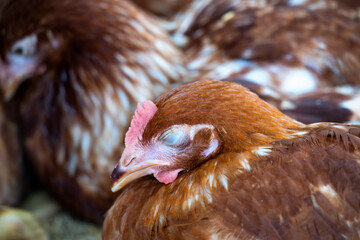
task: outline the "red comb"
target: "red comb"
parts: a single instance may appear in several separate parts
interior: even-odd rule
[[[135,142],[141,137],[146,126],[149,121],[154,115],[156,113],[157,109],[156,105],[151,101],[146,101],[142,103],[143,104],[138,103],[137,108],[133,117],[130,127],[125,136],[125,145],[127,146],[131,145]]]

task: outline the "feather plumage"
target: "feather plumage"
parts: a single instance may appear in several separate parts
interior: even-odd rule
[[[278,102],[275,106],[288,113],[287,108],[291,102],[291,115],[306,123],[325,120],[318,116],[311,115],[331,105],[336,111],[323,111],[326,119],[331,121],[346,122],[359,120],[359,109],[355,106],[360,104],[359,98],[360,68],[360,26],[359,21],[360,5],[358,1],[316,0],[301,1],[277,0],[236,1],[229,0],[216,0],[212,1],[194,1],[192,5],[175,19],[178,24],[174,37],[180,44],[184,44],[187,66],[192,76],[196,79],[210,79],[223,80],[228,78],[245,80],[259,86],[257,93],[266,99],[270,98]],[[321,104],[307,102],[307,109],[302,106],[304,94],[311,94],[313,99],[323,99]],[[325,101],[323,97],[323,90],[331,96],[342,95],[345,100],[340,102]],[[336,112],[343,112],[343,108],[351,114],[341,116]]]
[[[114,172],[123,172],[115,177],[121,179],[132,177],[128,173],[135,174],[137,167],[147,167],[150,176],[141,177],[122,187],[120,195],[107,214],[103,227],[103,239],[355,239],[359,238],[360,179],[358,175],[360,155],[360,126],[325,123],[309,125],[304,125],[284,115],[246,89],[234,83],[215,81],[199,81],[175,89],[164,95],[155,102],[158,109],[153,118],[149,121],[141,138],[140,146],[134,154],[132,162],[125,165],[127,156],[121,158]],[[178,146],[163,140],[162,135],[170,130],[177,135],[176,130],[180,125],[191,130],[185,132],[189,136]],[[168,184],[161,184],[156,174],[159,170],[166,173],[178,168],[183,169],[174,181]],[[147,160],[151,163],[154,149],[158,149],[159,153],[155,155],[169,163],[166,167],[146,165]],[[212,154],[204,157],[202,148],[211,149]],[[215,138],[218,144],[216,148],[212,147]],[[173,155],[169,155],[167,149],[172,149]]]

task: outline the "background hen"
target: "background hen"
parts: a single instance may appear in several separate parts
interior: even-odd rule
[[[153,98],[173,85],[183,81],[182,55],[173,45],[163,30],[159,28],[154,20],[127,1],[103,0],[80,1],[76,0],[57,1],[29,0],[12,0],[4,10],[1,20],[1,62],[0,66],[1,76],[0,84],[9,108],[15,109],[26,154],[42,183],[64,204],[74,212],[88,219],[101,222],[103,214],[113,201],[114,196],[109,189],[109,175],[122,150],[123,138],[136,102]]]
[[[184,48],[188,68],[194,79],[204,79],[229,80],[243,84],[280,109],[285,113],[303,122],[332,121],[340,122],[355,121],[360,120],[360,97],[359,93],[360,73],[360,1],[314,0],[303,1],[283,0],[257,0],[251,1],[213,0],[211,1],[194,1],[187,9],[175,17],[175,22],[178,26],[173,36],[176,42]]]
[[[304,125],[286,116],[240,85],[233,83],[209,80],[196,82],[179,87],[165,94],[154,102],[148,101],[143,103],[143,107],[139,105],[125,139],[125,149],[112,175],[114,191],[121,189],[120,195],[107,214],[103,227],[103,239],[309,239],[359,239],[360,181],[359,170],[360,126],[324,123],[309,125]]]

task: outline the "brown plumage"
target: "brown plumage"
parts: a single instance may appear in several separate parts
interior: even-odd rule
[[[0,169],[0,205],[5,205],[9,206],[14,205],[18,203],[23,189],[23,173],[22,156],[19,143],[18,136],[18,130],[14,122],[10,119],[8,117],[5,111],[4,104],[1,100],[0,103]]]
[[[359,239],[360,184],[359,166],[360,154],[360,126],[325,123],[310,125],[304,125],[286,116],[240,85],[233,83],[207,80],[188,84],[171,91],[161,97],[153,104],[146,102],[138,108],[125,139],[126,147],[122,156],[112,175],[114,190],[122,189],[118,198],[107,214],[103,227],[103,239]]]
[[[26,153],[43,184],[63,203],[75,213],[100,223],[104,213],[111,204],[115,195],[109,191],[109,175],[122,150],[121,145],[133,111],[137,102],[153,98],[181,81],[183,72],[181,53],[175,48],[166,34],[153,19],[127,1],[105,0],[67,0],[63,1],[51,0],[12,0],[5,10],[1,20],[1,88],[11,109],[18,110],[17,116]]]
[[[192,76],[196,79],[209,79],[223,80],[228,78],[249,82],[257,87],[251,89],[266,99],[271,98],[276,100],[275,106],[279,108],[284,112],[304,122],[325,121],[323,120],[343,122],[360,120],[360,93],[359,89],[360,79],[360,1],[314,0],[301,1],[285,0],[257,0],[251,1],[214,0],[210,1],[196,1],[182,14],[176,17],[179,27],[173,38],[184,45],[187,66]],[[342,100],[337,96],[338,101],[323,100],[325,91],[329,99],[339,95],[343,95]],[[303,95],[311,94],[313,102],[305,101],[308,97]],[[304,108],[304,100],[308,106]],[[324,114],[315,114],[319,112]]]

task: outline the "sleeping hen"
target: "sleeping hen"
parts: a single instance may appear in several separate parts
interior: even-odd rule
[[[62,202],[77,214],[100,223],[104,213],[112,203],[114,196],[109,190],[108,178],[114,165],[122,150],[120,146],[134,110],[136,102],[151,99],[168,89],[174,84],[179,83],[183,73],[181,53],[175,48],[166,34],[152,19],[127,1],[107,0],[68,0],[64,1],[50,0],[11,0],[5,9],[1,21],[0,55],[1,88],[11,109],[18,109],[17,116],[26,153],[42,182]]]
[[[173,38],[180,44],[184,44],[187,61],[187,66],[194,78],[236,81],[246,85],[266,100],[271,99],[271,103],[278,107],[284,112],[303,122],[330,121],[346,122],[360,120],[360,13],[360,1],[320,0],[295,1],[291,0],[255,0],[251,1],[243,0],[213,0],[211,1],[196,1],[176,19],[179,26]]]
[[[125,149],[119,162],[112,174],[112,191],[122,190],[118,198],[107,214],[103,227],[103,239],[358,239],[360,226],[359,220],[360,200],[360,150],[360,126],[323,123],[312,125],[304,125],[286,116],[243,87],[234,83],[208,80],[195,82],[175,89],[162,96],[154,103],[147,101],[139,105],[125,139]]]

